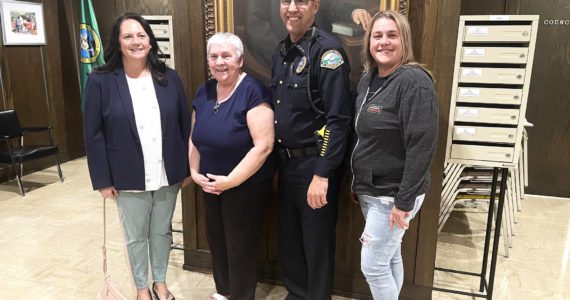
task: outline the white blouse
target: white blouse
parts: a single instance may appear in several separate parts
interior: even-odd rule
[[[149,74],[139,78],[131,78],[127,76],[127,80],[133,107],[137,129],[142,149],[144,161],[145,181],[145,191],[155,191],[164,186],[168,186],[168,181],[164,165],[162,151],[162,129],[160,111],[153,83],[152,76]]]

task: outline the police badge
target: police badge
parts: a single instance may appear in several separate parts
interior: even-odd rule
[[[307,63],[307,57],[305,56],[303,56],[297,65],[296,69],[296,73],[301,73],[304,69]]]

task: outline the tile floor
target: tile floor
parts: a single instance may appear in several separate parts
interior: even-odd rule
[[[101,284],[101,242],[102,204],[99,195],[91,190],[85,158],[66,163],[62,166],[66,183],[59,183],[55,167],[25,176],[24,183],[28,191],[26,197],[19,197],[16,181],[0,183],[0,284],[0,299],[93,299]],[[500,247],[494,299],[570,299],[570,200],[551,199],[544,197],[530,197],[523,202],[523,211],[519,214],[518,235],[514,237],[514,245],[508,259],[503,258],[504,248]],[[486,212],[482,204],[479,209],[453,212],[438,241],[437,266],[459,268],[469,271],[478,271],[483,240]],[[167,278],[171,289],[178,299],[207,299],[214,290],[212,275],[190,272],[182,270],[183,256],[181,251],[172,251]],[[116,206],[110,201],[107,207],[109,240],[107,247],[112,277],[125,292],[130,288],[120,240],[112,239],[119,233]],[[436,272],[435,281],[436,286],[473,291],[479,285],[474,279]],[[255,299],[284,299],[287,291],[282,287],[259,283]],[[433,292],[433,299],[474,299],[470,297]],[[182,228],[180,210],[176,210],[173,228]],[[175,241],[181,241],[181,237],[175,233]],[[334,300],[347,299],[334,296]]]
[[[517,235],[513,237],[513,246],[510,250],[509,258],[504,257],[505,252],[502,236],[500,243],[493,299],[558,299],[570,299],[570,266],[569,262],[570,250],[570,200],[532,196],[528,196],[523,201],[523,210],[518,214],[519,218],[516,228]],[[480,205],[475,209],[455,209],[439,236],[436,262],[435,266],[478,273],[481,269],[487,212],[485,205]],[[435,271],[434,286],[470,292],[478,292],[479,280],[475,277]],[[476,299],[476,298],[438,292],[433,292],[433,299]]]

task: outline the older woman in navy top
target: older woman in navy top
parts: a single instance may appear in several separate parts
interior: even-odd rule
[[[243,60],[243,44],[238,37],[230,33],[217,33],[208,40],[207,49],[209,69],[214,78],[199,88],[193,101],[192,130],[189,155],[191,175],[194,182],[202,187],[204,195],[207,236],[213,261],[213,268],[216,290],[211,299],[254,299],[256,283],[256,271],[257,251],[261,230],[265,204],[271,190],[271,181],[275,168],[275,162],[271,154],[274,140],[273,117],[269,93],[265,86],[259,81],[241,71]]]

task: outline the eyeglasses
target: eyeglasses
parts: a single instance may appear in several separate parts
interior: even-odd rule
[[[294,0],[295,5],[298,6],[305,6],[312,0]],[[294,1],[292,0],[280,0],[281,5],[284,6],[290,6],[290,4]]]

